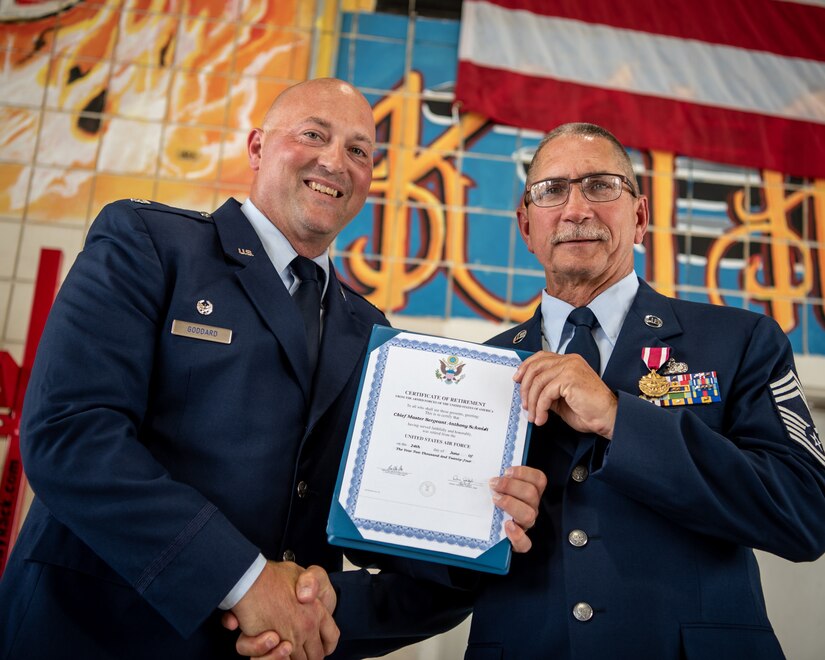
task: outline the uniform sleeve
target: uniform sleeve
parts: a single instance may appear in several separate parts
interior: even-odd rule
[[[661,408],[627,393],[620,393],[618,413],[613,439],[608,444],[602,465],[594,465],[593,475],[630,498],[639,501],[674,522],[699,533],[764,550],[793,561],[812,561],[825,552],[825,526],[821,520],[825,505],[825,456],[796,375],[792,352],[786,336],[772,319],[763,316],[756,324],[739,363],[728,366],[736,371],[727,393],[723,392],[724,416],[719,428],[712,428],[690,408]]]
[[[421,641],[450,629],[462,622],[471,612],[472,595],[469,591],[453,588],[395,570],[374,574],[363,569],[330,574],[331,580],[339,596],[335,617],[341,636],[336,652],[331,657],[336,660],[381,656],[401,647]]]
[[[21,427],[21,444],[26,472],[37,496],[58,519],[131,585],[184,636],[192,633],[213,610],[254,560],[258,551],[205,497],[189,486],[173,479],[138,438],[152,385],[155,349],[168,293],[163,268],[149,233],[139,214],[123,202],[106,207],[93,225],[83,252],[79,255],[59,293],[46,324],[27,391]]]

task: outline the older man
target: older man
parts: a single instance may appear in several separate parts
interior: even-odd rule
[[[767,617],[753,547],[796,561],[814,560],[825,551],[825,454],[805,402],[788,340],[773,319],[744,310],[693,303],[659,295],[633,273],[633,248],[641,243],[649,222],[648,200],[638,190],[628,153],[610,132],[591,124],[566,124],[552,131],[540,144],[529,169],[525,196],[517,212],[521,236],[546,272],[546,287],[534,318],[490,340],[493,344],[536,351],[517,372],[529,417],[538,425],[532,436],[529,463],[546,471],[549,482],[532,535],[533,551],[514,558],[510,576],[485,582],[476,599],[467,659],[678,658],[779,658],[783,655]]]

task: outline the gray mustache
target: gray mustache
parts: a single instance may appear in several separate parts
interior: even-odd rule
[[[581,240],[609,240],[609,233],[603,228],[588,226],[576,227],[573,229],[558,233],[553,236],[551,241],[553,245],[565,242]]]

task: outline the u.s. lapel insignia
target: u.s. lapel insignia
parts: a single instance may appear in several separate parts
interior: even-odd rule
[[[213,304],[208,300],[202,299],[197,302],[196,307],[197,311],[202,315],[210,315],[213,311]]]
[[[657,398],[666,395],[670,389],[670,381],[666,378],[658,373],[658,369],[668,360],[671,348],[667,347],[648,347],[642,349],[641,358],[650,371],[640,379],[638,384],[641,392],[647,397]]]
[[[521,342],[527,335],[527,331],[523,329],[522,329],[515,335],[512,341],[513,344],[517,344]]]
[[[246,248],[242,248],[238,247],[238,253],[244,256],[248,256],[250,257],[254,256],[252,250]]]

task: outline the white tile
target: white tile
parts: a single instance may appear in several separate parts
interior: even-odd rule
[[[8,315],[8,311],[11,293],[11,281],[0,281],[0,350],[9,350],[5,348],[5,340],[4,331]]]
[[[23,108],[2,107],[0,111],[0,157],[4,160],[27,163],[31,162],[34,156],[40,111]]]
[[[103,138],[98,165],[99,170],[122,174],[131,174],[154,175],[157,169],[162,125],[124,119],[112,119],[108,124]]]
[[[34,287],[34,283],[26,283],[16,282],[12,288],[11,293],[10,303],[7,307],[8,311],[8,316],[4,325],[5,329],[4,341],[19,344],[24,344],[28,330],[32,306]],[[22,359],[22,349],[19,357]]]
[[[60,249],[63,253],[60,281],[64,279],[72,263],[82,248],[85,235],[85,229],[78,227],[65,227],[43,224],[32,224],[23,226],[23,235],[20,252],[20,257],[15,276],[19,279],[32,280],[36,277],[40,258],[40,248]]]
[[[36,158],[39,165],[94,167],[98,144],[98,137],[78,138],[76,128],[78,115],[69,113],[46,111],[43,115]]]
[[[10,278],[13,276],[14,266],[16,259],[21,228],[21,224],[12,222],[0,222],[0,278]]]

